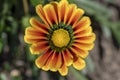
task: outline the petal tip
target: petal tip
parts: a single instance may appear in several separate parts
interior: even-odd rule
[[[36,44],[32,44],[30,48],[29,47],[31,54],[39,54],[40,52],[34,50],[33,47],[37,45]]]
[[[41,67],[39,64],[38,58],[37,60],[36,58],[35,63],[38,68],[42,68]]]
[[[63,76],[66,76],[68,73],[68,69],[66,65],[64,64],[59,70],[58,68],[59,73]]]
[[[24,42],[27,43],[29,43],[28,39],[27,41],[27,36],[25,34],[24,38]]]
[[[84,60],[80,58],[79,58],[73,63],[73,67],[78,70],[83,70],[81,69],[85,68],[86,64]]]

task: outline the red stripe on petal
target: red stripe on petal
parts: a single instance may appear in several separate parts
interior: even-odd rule
[[[48,50],[37,58],[35,62],[37,66],[37,67],[42,68],[45,64],[50,56],[52,55],[53,51],[51,51],[50,49]]]

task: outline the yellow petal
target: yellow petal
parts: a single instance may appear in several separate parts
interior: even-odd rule
[[[52,55],[53,51],[47,50],[47,51],[38,57],[35,61],[35,63],[38,68],[42,68],[45,64],[50,56]]]
[[[66,76],[68,73],[68,69],[66,65],[64,63],[63,66],[58,70],[59,72],[62,76]]]
[[[30,46],[30,50],[32,54],[39,54],[45,50],[49,49],[51,47],[48,46],[48,42],[47,41],[43,41],[41,42],[35,43]]]
[[[91,22],[89,17],[84,16],[84,17],[73,26],[74,33],[77,33],[81,31],[86,29],[86,28],[90,26]]]
[[[73,63],[73,67],[78,70],[82,70],[86,65],[85,61],[83,59],[79,58]]]
[[[43,9],[45,13],[46,18],[49,23],[51,26],[56,23],[57,24],[58,24],[57,15],[55,11],[54,6],[50,4],[46,4],[48,5],[45,5]]]
[[[36,8],[36,12],[42,20],[43,22],[49,26],[49,24],[47,20],[44,12],[43,9],[42,5],[37,5]]]

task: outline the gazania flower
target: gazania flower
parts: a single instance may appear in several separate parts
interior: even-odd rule
[[[31,26],[27,27],[25,31],[25,34],[24,39],[26,43],[31,44],[30,49],[31,53],[39,55],[35,62],[35,63],[39,69],[40,68],[46,71],[50,70],[51,71],[55,71],[53,72],[59,71],[60,74],[64,76],[67,75],[68,71],[68,67],[72,65],[75,69],[80,70],[84,68],[85,67],[85,63],[84,58],[86,58],[88,55],[88,51],[92,49],[94,45],[95,35],[92,31],[92,29],[90,25],[91,23],[90,19],[86,16],[82,16],[84,13],[84,9],[83,11],[80,7],[79,9],[75,4],[69,4],[67,0],[61,0],[60,2],[56,2],[54,1],[50,3],[45,5],[46,6],[38,5],[36,7],[36,12],[39,16],[41,20],[41,21],[38,20],[34,18],[31,18],[30,21]]]

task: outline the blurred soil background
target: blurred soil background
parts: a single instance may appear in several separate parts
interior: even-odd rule
[[[30,25],[29,22],[29,18],[32,17],[38,17],[35,12],[35,6],[38,4],[43,4],[43,5],[53,0],[0,0],[0,80],[120,80],[120,0],[67,0],[71,3],[74,3],[85,10],[85,15],[90,16],[92,23],[93,30],[96,34],[96,38],[95,45],[94,49],[90,51],[90,54],[86,60],[87,64],[86,68],[84,70],[80,71],[75,70],[71,67],[70,67],[68,75],[64,77],[60,76],[59,73],[50,72],[46,72],[41,70],[36,67],[34,61],[36,57],[36,56],[31,55],[29,51],[29,45],[25,44],[24,39],[23,41],[24,32],[25,28]]]

